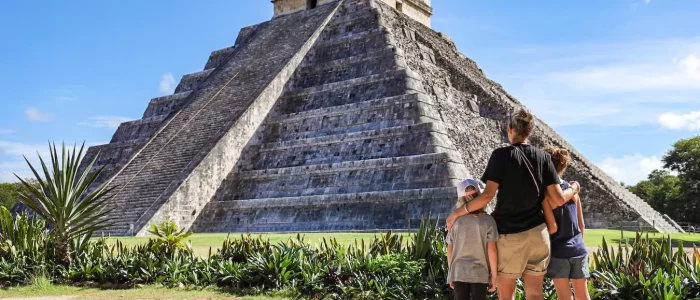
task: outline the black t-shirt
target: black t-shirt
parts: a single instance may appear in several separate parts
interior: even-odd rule
[[[516,144],[494,150],[490,158],[485,172],[482,178],[483,182],[492,181],[499,184],[496,207],[492,215],[496,221],[499,234],[509,234],[523,232],[536,227],[544,223],[544,216],[542,210],[542,202],[545,196],[546,188],[551,185],[559,183],[558,176],[549,154],[536,147],[526,144]],[[532,167],[532,171],[539,186],[539,195],[536,186],[525,163],[526,156]]]

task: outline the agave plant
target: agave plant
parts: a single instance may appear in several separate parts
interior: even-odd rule
[[[159,254],[172,255],[179,250],[190,250],[185,242],[186,238],[192,235],[192,232],[188,232],[184,229],[178,229],[178,225],[171,219],[169,218],[158,224],[151,224],[151,228],[147,231],[151,234],[155,236],[155,239],[151,239],[149,242],[151,249]]]
[[[107,196],[113,188],[107,188],[107,183],[102,184],[93,189],[89,190],[101,173],[102,168],[90,173],[97,158],[97,155],[82,173],[78,170],[83,155],[84,143],[77,152],[75,145],[72,150],[62,145],[61,157],[59,158],[55,143],[49,145],[51,163],[50,168],[39,154],[39,158],[43,175],[39,174],[36,168],[25,158],[39,185],[36,185],[15,175],[26,189],[25,193],[20,191],[20,201],[49,224],[52,228],[57,259],[64,266],[70,265],[72,239],[89,236],[94,232],[103,229],[112,225],[106,217],[111,210],[104,209],[105,205],[111,198]]]

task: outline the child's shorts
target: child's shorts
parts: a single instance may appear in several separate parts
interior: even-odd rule
[[[547,277],[554,279],[586,279],[590,277],[590,272],[589,267],[588,256],[583,256],[585,257],[566,259],[556,258],[552,257],[547,270]]]

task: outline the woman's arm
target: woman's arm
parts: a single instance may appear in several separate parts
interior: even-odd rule
[[[577,205],[577,211],[579,227],[580,230],[582,235],[583,236],[585,229],[585,222],[584,222],[582,206],[580,198],[577,194],[574,198]]]
[[[495,182],[491,181],[487,181],[486,186],[482,194],[478,196],[473,200],[469,202],[465,205],[466,209],[463,207],[457,209],[452,212],[446,221],[446,225],[449,231],[452,226],[457,219],[462,216],[467,215],[467,210],[471,212],[476,211],[485,207],[495,196],[498,189],[499,184]]]
[[[580,190],[580,185],[576,182],[570,185],[572,186],[564,191],[562,191],[560,184],[552,184],[547,187],[545,201],[549,202],[550,207],[555,208],[562,206],[567,202],[573,198]]]
[[[551,206],[547,200],[546,198],[542,203],[544,216],[548,229],[548,231],[550,235],[556,233],[558,230],[558,225],[556,224],[556,220],[553,214],[553,211]]]

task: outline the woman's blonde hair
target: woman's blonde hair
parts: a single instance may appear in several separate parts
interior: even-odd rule
[[[534,115],[528,110],[523,108],[512,114],[509,117],[508,124],[509,128],[513,129],[516,135],[522,138],[526,138],[530,136],[534,129]]]
[[[457,201],[455,208],[460,208],[467,204],[469,202],[475,199],[480,194],[478,190],[477,191],[473,186],[469,186],[466,190],[476,190],[476,192],[476,193],[470,195],[460,196]],[[483,208],[474,212],[470,212],[473,214],[482,214],[486,212]]]

